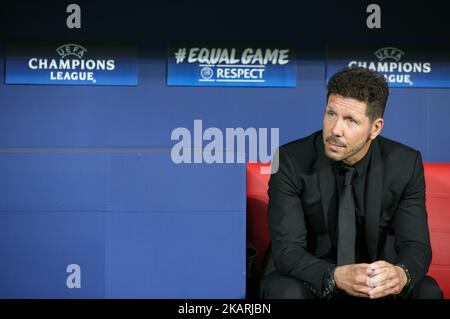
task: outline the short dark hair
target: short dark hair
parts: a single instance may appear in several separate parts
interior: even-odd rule
[[[367,109],[366,114],[369,118],[372,121],[383,116],[389,92],[387,82],[384,76],[372,70],[362,67],[347,67],[342,70],[334,74],[329,81],[327,87],[328,92],[327,97],[327,102],[330,94],[335,94],[350,98],[353,98],[367,104]]]

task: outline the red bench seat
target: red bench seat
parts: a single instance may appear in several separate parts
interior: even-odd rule
[[[433,253],[433,257],[429,272],[430,275],[437,280],[441,288],[444,292],[445,298],[450,298],[450,163],[425,163],[426,195],[426,201],[430,230],[431,242]],[[261,276],[263,258],[269,243],[269,231],[267,215],[268,194],[267,193],[270,174],[265,174],[269,170],[270,164],[253,163],[247,163],[247,235],[248,241],[254,245],[257,251],[257,255],[255,265],[256,273]]]

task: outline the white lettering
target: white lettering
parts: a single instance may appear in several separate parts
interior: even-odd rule
[[[75,28],[80,29],[81,27],[81,9],[79,5],[75,4],[71,4],[67,6],[66,11],[68,13],[72,13],[67,17],[66,22],[67,28],[71,29]]]
[[[268,131],[265,127],[258,130],[254,128],[226,128],[225,135],[219,128],[211,127],[203,131],[202,119],[201,120],[194,120],[194,126],[193,135],[187,128],[179,127],[174,129],[171,134],[171,140],[178,142],[171,148],[171,153],[172,161],[177,164],[186,163],[202,163],[203,161],[208,164],[217,163],[245,163],[246,159],[246,154],[249,154],[248,162],[269,162],[271,158],[272,154],[268,154],[268,146],[270,142],[270,153],[276,152],[279,142],[279,128],[272,128],[270,131],[270,141],[268,137]],[[275,165],[271,165],[273,170],[277,171],[277,163],[275,160]],[[202,144],[203,141],[209,141],[204,148]],[[192,150],[195,150],[192,158]],[[226,145],[225,149],[222,147]]]
[[[66,281],[66,286],[70,289],[79,288],[77,289],[81,288],[81,267],[77,264],[69,264],[66,268],[66,272],[70,274],[67,278]]]

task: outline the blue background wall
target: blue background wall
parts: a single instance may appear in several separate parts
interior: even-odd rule
[[[171,131],[179,126],[193,129],[193,119],[203,119],[203,127],[234,128],[280,128],[280,144],[309,134],[320,128],[325,101],[325,61],[327,44],[435,45],[447,38],[449,29],[440,6],[431,2],[425,7],[378,2],[382,7],[382,30],[365,29],[365,8],[369,2],[343,5],[338,2],[314,1],[302,5],[284,1],[275,3],[253,2],[170,1],[144,4],[139,1],[75,1],[82,7],[82,30],[68,30],[65,25],[67,1],[40,1],[16,3],[10,0],[3,8],[0,47],[3,61],[6,43],[12,40],[30,40],[72,42],[88,41],[131,42],[139,46],[139,86],[133,87],[34,86],[4,84],[4,62],[0,63],[0,297],[148,297],[241,298],[245,296],[245,168],[243,164],[204,164],[176,165],[170,159]],[[169,42],[210,43],[287,43],[297,49],[297,88],[236,88],[166,87],[166,49]],[[385,116],[384,135],[419,149],[427,162],[449,162],[450,89],[392,89]],[[82,289],[67,289],[65,267],[74,262],[82,268]],[[109,151],[104,148],[146,148],[142,151]],[[61,148],[93,148],[66,152]],[[17,148],[40,148],[33,151]]]

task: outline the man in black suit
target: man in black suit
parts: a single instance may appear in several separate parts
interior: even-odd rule
[[[271,164],[278,169],[272,173],[269,184],[269,221],[271,236],[271,244],[265,274],[261,282],[261,297],[266,298],[349,298],[353,297],[380,298],[442,298],[442,292],[434,279],[426,276],[432,257],[425,203],[425,185],[423,165],[420,152],[392,140],[379,136],[383,126],[383,115],[388,96],[388,87],[384,77],[373,71],[360,67],[344,69],[333,76],[327,86],[328,93],[327,104],[323,120],[323,130],[280,147],[275,157],[280,162]]]

